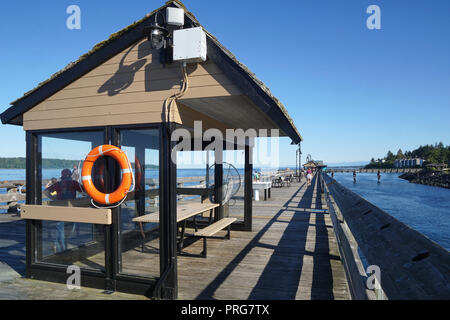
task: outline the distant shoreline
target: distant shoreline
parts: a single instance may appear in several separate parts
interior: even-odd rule
[[[54,159],[42,159],[42,169],[55,169],[68,168],[72,168],[79,165],[80,161],[81,160]],[[0,169],[26,169],[26,157],[8,157],[6,158],[0,158]],[[160,168],[156,165],[149,164],[144,166],[147,169],[155,169]]]

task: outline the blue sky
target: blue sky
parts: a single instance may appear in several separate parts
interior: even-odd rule
[[[330,163],[364,161],[384,156],[388,150],[410,150],[424,144],[437,142],[450,143],[450,0],[391,0],[387,1],[369,0],[248,1],[184,0],[185,4],[201,23],[261,79],[284,104],[305,140],[302,144],[303,162],[307,154]],[[1,1],[0,36],[3,44],[0,53],[1,86],[0,93],[0,112],[4,111],[11,102],[90,49],[95,44],[165,3],[159,0],[133,1],[17,1]],[[24,134],[21,127],[0,125],[0,156],[25,156]],[[81,7],[81,30],[67,30],[66,25],[66,7],[75,3]],[[381,30],[369,30],[366,26],[367,6],[377,4],[381,10]],[[295,164],[295,147],[289,145],[289,139],[282,139],[280,149],[280,166]]]

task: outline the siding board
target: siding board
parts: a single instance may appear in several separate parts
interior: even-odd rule
[[[54,129],[57,128],[68,128],[75,127],[109,125],[136,124],[147,123],[160,123],[162,120],[162,116],[161,112],[152,112],[147,113],[139,113],[112,115],[101,115],[94,117],[90,116],[84,117],[75,117],[63,119],[50,119],[44,120],[24,121],[24,130]]]
[[[49,110],[66,109],[82,107],[94,107],[108,105],[115,105],[119,104],[126,105],[135,103],[146,102],[164,101],[169,96],[177,92],[179,90],[174,89],[169,91],[142,92],[123,93],[115,96],[104,96],[98,95],[90,97],[86,97],[71,99],[67,99],[55,101],[45,101],[24,114],[24,122],[27,118],[28,114],[45,110]],[[240,89],[233,85],[229,85],[225,86],[215,86],[191,88],[189,90],[183,98],[195,98],[236,95],[241,94]]]
[[[152,53],[147,40],[142,40],[97,67],[54,94],[30,110],[24,113],[23,124],[25,130],[32,130],[92,126],[149,123],[161,122],[164,118],[163,111],[163,104],[166,99],[179,91],[182,83],[182,77],[180,64],[174,63],[165,67],[160,64],[158,54]],[[187,70],[189,77],[189,89],[184,98],[218,97],[243,94],[241,90],[233,84],[221,71],[219,67],[210,61],[204,63],[188,65]],[[171,114],[172,121],[182,123],[182,118],[175,107]],[[199,117],[198,112],[190,115],[185,110],[183,118],[191,124],[193,117]],[[215,123],[217,127],[221,123]]]
[[[153,69],[145,67],[136,72],[134,77],[135,81],[156,80],[181,79],[181,72],[179,67],[175,68],[153,68]],[[96,86],[100,87],[102,85],[111,78],[113,74],[117,74],[120,80],[120,76],[126,77],[128,72],[118,72],[117,67],[115,71],[91,76],[84,76],[81,81],[76,81],[66,87],[64,90]],[[187,71],[190,78],[200,76],[209,75],[224,75],[217,66],[213,64],[208,64],[206,65],[200,65],[196,68],[188,67]]]
[[[126,73],[131,71],[126,68],[119,68],[119,64],[118,63],[106,65],[103,64],[92,70],[86,74],[81,78],[73,82],[72,84],[82,79],[115,74],[118,73]],[[152,62],[147,60],[145,66],[138,71],[149,70],[153,72],[158,72],[161,74],[169,74],[174,76],[181,75],[180,69],[180,65],[176,63],[171,64],[164,67],[161,64]],[[195,65],[187,65],[187,71],[189,75],[195,75],[195,73],[205,74],[209,73],[211,74],[222,73],[219,67],[210,61],[206,61]]]
[[[158,80],[140,81],[136,79],[127,79],[130,75],[127,77],[115,77],[113,81],[109,81],[113,78],[109,78],[105,83],[99,85],[70,89],[65,89],[57,93],[48,99],[47,101],[52,101],[85,97],[90,96],[105,96],[118,94],[122,94],[134,92],[147,92],[151,94],[154,91],[179,90],[182,82],[180,77],[162,80]],[[201,75],[203,76],[189,77],[189,88],[221,85],[230,85],[231,81],[224,75]]]

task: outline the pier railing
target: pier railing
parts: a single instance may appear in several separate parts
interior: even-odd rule
[[[353,300],[382,300],[386,298],[377,279],[375,277],[376,285],[371,289],[367,288],[366,284],[367,280],[366,272],[362,261],[358,251],[358,244],[344,218],[341,211],[337,205],[334,198],[330,193],[328,187],[323,178],[323,175],[319,175],[319,179],[322,192],[326,195],[326,200],[335,233],[342,262],[345,271],[350,293]]]
[[[13,183],[5,182],[0,182],[0,188],[6,189],[6,193],[0,194],[0,210],[6,210],[11,213],[17,212],[17,209],[20,205],[19,201],[25,201],[26,195],[24,192],[24,181],[14,181]]]
[[[447,250],[393,217],[343,186],[326,174],[322,174],[327,200],[348,282],[353,297],[363,299],[450,299],[450,254]]]
[[[380,173],[414,173],[419,172],[423,170],[423,168],[397,168],[375,169],[366,169],[362,168],[356,169],[351,169],[335,168],[337,169],[332,168],[328,168],[326,172],[345,173],[350,173],[354,171],[357,173],[376,173],[380,170]]]

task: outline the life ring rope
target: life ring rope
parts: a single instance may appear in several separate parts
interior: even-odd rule
[[[86,157],[83,163],[82,171],[80,176],[83,187],[86,192],[91,198],[91,204],[97,208],[114,208],[120,206],[125,200],[129,192],[133,192],[135,189],[135,178],[132,167],[126,152],[115,146],[109,145],[102,145],[93,149]],[[98,158],[105,155],[108,155],[115,159],[119,164],[121,168],[122,180],[118,188],[111,193],[107,194],[101,192],[93,185],[92,173],[93,165]],[[97,206],[94,202],[108,205],[112,203],[115,205],[104,207],[106,206]]]

